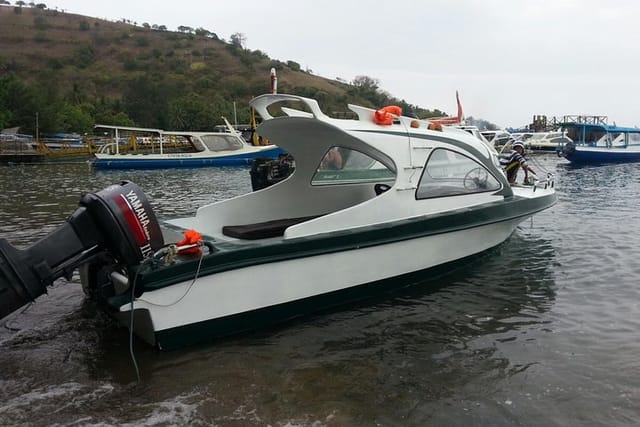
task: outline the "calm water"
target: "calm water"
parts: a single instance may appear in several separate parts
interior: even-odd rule
[[[408,425],[487,426],[636,426],[640,417],[640,226],[640,164],[574,168],[552,155],[535,157],[534,167],[557,173],[559,204],[523,223],[504,244],[444,277],[425,280],[392,297],[313,316],[278,328],[172,352],[161,352],[137,342],[135,352],[142,379],[139,384],[129,355],[127,333],[85,301],[78,280],[58,281],[51,291],[21,313],[10,317],[0,328],[0,425],[57,425],[388,426]],[[27,245],[54,229],[75,209],[82,192],[98,190],[122,179],[131,179],[145,190],[160,218],[192,214],[199,205],[250,191],[248,168],[115,172],[95,172],[85,164],[30,165],[0,166],[0,235],[19,245]]]

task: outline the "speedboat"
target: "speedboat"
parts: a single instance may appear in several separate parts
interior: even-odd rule
[[[551,173],[530,185],[509,186],[494,149],[463,130],[384,111],[349,104],[357,119],[335,119],[324,114],[315,100],[287,94],[266,94],[250,102],[263,119],[258,131],[295,158],[292,174],[263,189],[200,207],[194,215],[158,222],[150,201],[136,184],[126,181],[83,196],[79,207],[59,229],[27,249],[18,249],[0,238],[0,318],[47,291],[46,285],[78,268],[85,293],[96,300],[139,337],[163,350],[263,327],[407,286],[416,275],[423,277],[450,269],[453,263],[487,250],[505,241],[522,221],[556,203],[555,179]]]
[[[97,129],[111,133],[113,137],[112,141],[101,146],[95,154],[92,163],[95,168],[121,169],[126,168],[151,168],[249,165],[255,158],[276,158],[283,153],[282,149],[272,144],[251,144],[224,118],[226,129],[209,132],[183,131],[168,131],[157,129],[104,125],[95,125]]]
[[[523,134],[520,140],[528,150],[537,151],[543,151],[556,152],[562,149],[567,144],[573,141],[567,136],[566,132],[560,131],[550,131],[548,132],[535,132]]]
[[[482,130],[481,133],[489,143],[498,149],[503,147],[508,144],[514,140],[513,136],[506,130]]]
[[[640,161],[640,128],[621,127],[599,123],[577,123],[563,123],[563,128],[571,140],[562,147],[558,154],[573,163],[588,163],[633,162]]]

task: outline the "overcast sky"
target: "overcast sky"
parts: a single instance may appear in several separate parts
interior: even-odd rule
[[[374,0],[260,0],[186,0],[169,2],[154,0],[113,0],[98,2],[83,0],[55,0],[45,3],[48,8],[113,20],[127,19],[134,22],[164,25],[171,31],[183,26],[206,29],[228,41],[234,32],[246,35],[245,48],[261,50],[272,58],[284,61],[293,60],[320,76],[351,81],[357,76],[364,75],[377,79],[381,88],[393,96],[422,107],[455,113],[455,91],[459,90],[465,115],[485,119],[504,127],[516,127],[530,123],[534,114],[557,116],[574,114],[607,115],[610,122],[625,126],[640,126],[640,3],[636,0],[408,0],[401,2]]]

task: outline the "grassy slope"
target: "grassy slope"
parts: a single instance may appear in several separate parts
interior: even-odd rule
[[[129,24],[48,10],[23,8],[21,14],[14,13],[14,6],[0,6],[0,73],[12,72],[28,81],[49,69],[55,69],[56,81],[66,93],[75,85],[93,96],[119,96],[125,87],[123,83],[139,75],[147,73],[162,73],[189,81],[207,76],[223,86],[249,84],[259,91],[261,83],[264,87],[263,93],[268,91],[270,66],[278,68],[279,88],[312,87],[334,96],[344,95],[346,86],[340,83],[291,69],[281,62],[272,60],[265,56],[248,52],[234,53],[228,44],[213,38],[176,32],[147,29]],[[85,67],[79,66],[77,58],[89,48],[93,52],[93,62]]]

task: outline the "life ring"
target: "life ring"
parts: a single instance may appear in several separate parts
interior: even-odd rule
[[[379,125],[389,125],[393,124],[394,116],[402,116],[402,109],[398,106],[393,105],[391,106],[386,106],[374,112],[374,122]]]

